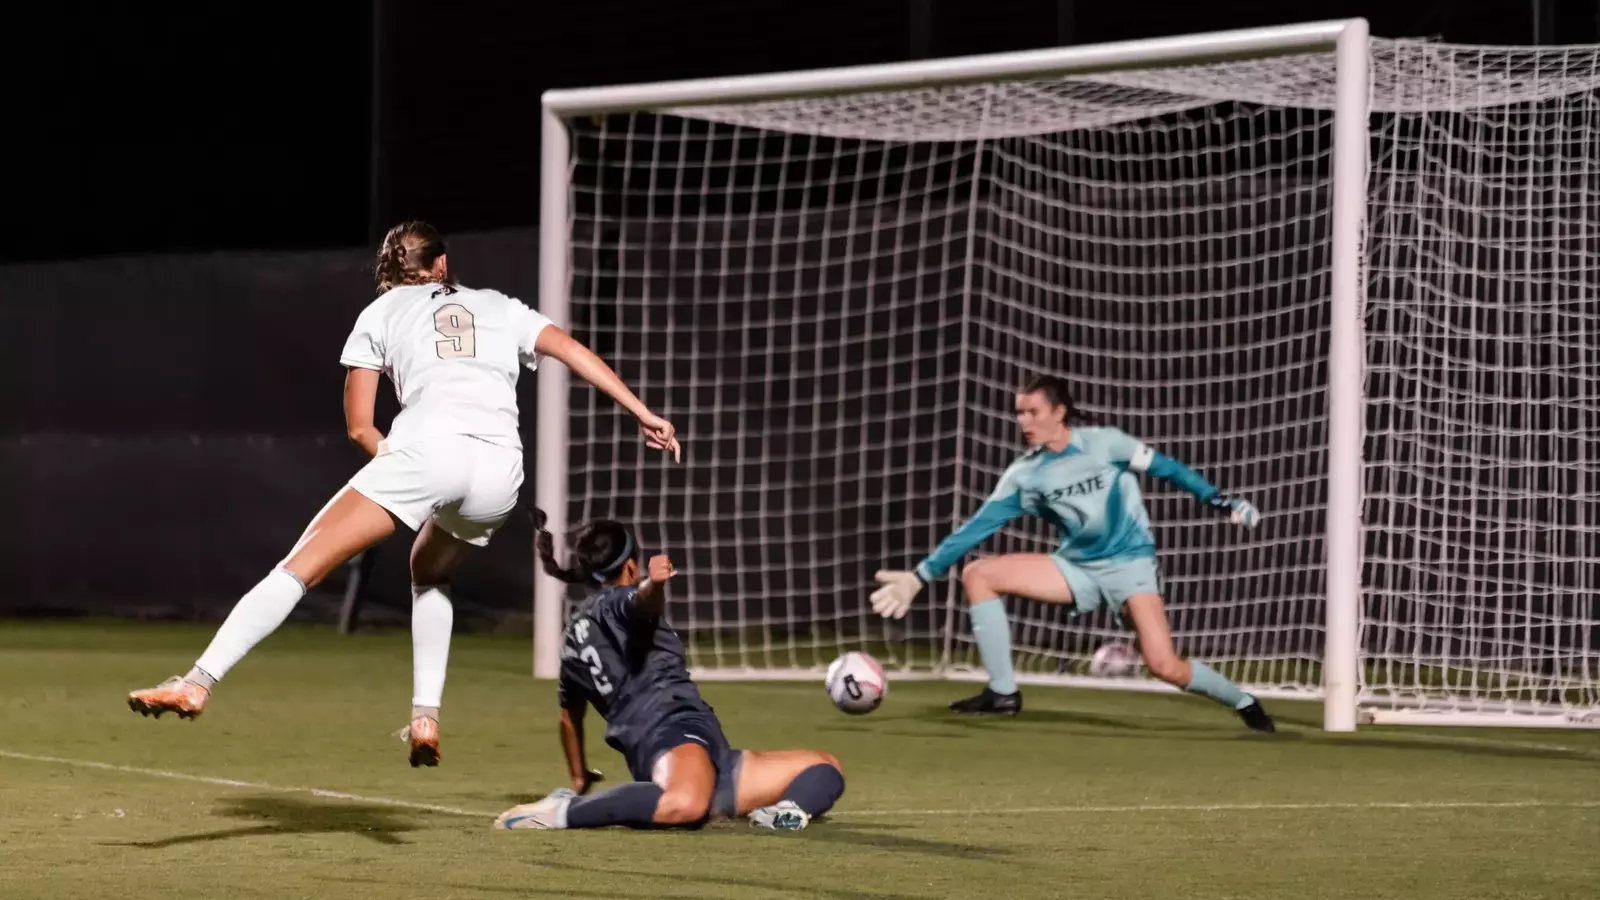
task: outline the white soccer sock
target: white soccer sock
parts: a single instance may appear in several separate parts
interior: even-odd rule
[[[298,577],[279,567],[271,572],[239,600],[195,666],[215,680],[219,680],[258,643],[282,624],[305,593],[305,588]]]
[[[445,682],[453,620],[453,607],[443,585],[413,586],[413,610],[412,621],[414,672],[414,707],[437,709],[440,705]]]

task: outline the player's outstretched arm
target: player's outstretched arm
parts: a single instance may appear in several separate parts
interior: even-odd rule
[[[583,734],[583,722],[586,706],[580,704],[574,707],[563,706],[560,712],[560,729],[561,741],[574,789],[580,795],[587,793],[591,786],[604,778],[601,774],[587,766]]]
[[[361,367],[351,367],[347,371],[344,389],[344,411],[349,439],[358,446],[370,457],[378,455],[384,435],[374,424],[375,399],[381,372],[373,369]]]
[[[1113,437],[1113,457],[1131,471],[1144,473],[1167,482],[1191,494],[1201,503],[1221,514],[1227,515],[1233,523],[1252,528],[1260,521],[1260,512],[1249,501],[1239,497],[1224,494],[1203,476],[1179,460],[1157,451],[1134,438],[1114,429],[1106,429]]]
[[[637,591],[635,601],[637,614],[647,618],[657,618],[663,613],[666,597],[666,582],[678,573],[667,555],[656,555],[649,560],[647,572]]]
[[[637,418],[650,448],[672,451],[675,460],[681,459],[681,449],[672,423],[654,414],[603,360],[563,330],[552,325],[544,327],[537,335],[535,348],[538,353],[558,360],[590,384],[605,393]]]
[[[978,511],[947,537],[912,571],[879,571],[875,577],[880,586],[870,597],[874,611],[887,618],[902,618],[924,585],[938,578],[973,549],[1005,525],[1026,513],[1014,469],[1008,470],[995,490]]]

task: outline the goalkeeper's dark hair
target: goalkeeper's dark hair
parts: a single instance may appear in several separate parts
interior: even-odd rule
[[[615,578],[628,560],[636,558],[639,547],[630,530],[622,523],[606,519],[591,520],[580,524],[567,536],[572,550],[571,566],[565,566],[556,558],[553,535],[546,527],[546,517],[541,509],[533,512],[536,531],[536,547],[544,572],[564,582],[574,584],[602,584]]]
[[[1027,380],[1020,389],[1020,393],[1042,393],[1052,407],[1063,406],[1066,410],[1064,421],[1068,424],[1096,425],[1103,424],[1102,418],[1078,406],[1065,379],[1051,375],[1034,375]]]

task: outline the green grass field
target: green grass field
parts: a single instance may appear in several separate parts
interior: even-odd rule
[[[198,721],[142,719],[125,708],[124,693],[186,669],[209,637],[210,629],[101,623],[0,623],[0,898],[468,898],[552,896],[591,898],[1334,898],[1593,898],[1600,895],[1600,733],[1369,729],[1351,737],[1322,734],[1316,707],[1276,703],[1280,734],[1249,735],[1232,715],[1192,697],[1032,689],[1024,717],[1004,721],[951,718],[942,706],[971,685],[897,683],[879,712],[857,720],[833,711],[819,684],[706,684],[736,747],[821,747],[843,759],[850,787],[834,815],[799,834],[776,834],[729,822],[698,832],[493,832],[488,824],[500,810],[564,784],[551,684],[531,681],[528,641],[474,636],[457,639],[446,697],[442,767],[413,771],[394,732],[406,723],[410,691],[408,635],[380,634],[341,639],[327,631],[285,628],[236,669]],[[591,732],[592,758],[613,778],[626,769]]]

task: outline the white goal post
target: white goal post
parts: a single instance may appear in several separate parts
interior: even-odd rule
[[[673,614],[699,678],[813,678],[843,649],[869,649],[900,677],[982,678],[957,579],[932,585],[904,622],[883,622],[865,604],[874,568],[910,566],[977,506],[1018,448],[1007,405],[1023,376],[1042,371],[1068,376],[1089,408],[1258,502],[1268,517],[1255,533],[1231,530],[1155,484],[1148,491],[1179,651],[1209,661],[1262,696],[1322,699],[1327,730],[1377,723],[1600,725],[1600,613],[1590,593],[1600,572],[1600,446],[1579,432],[1598,425],[1600,318],[1581,303],[1600,283],[1600,195],[1592,160],[1600,117],[1595,49],[1513,50],[1371,39],[1363,19],[843,69],[546,92],[543,98],[539,308],[599,352],[685,439],[683,466],[644,451],[631,421],[557,365],[539,369],[535,500],[556,526],[602,515],[622,520],[680,565]],[[1102,613],[1073,619],[1063,609],[1019,601],[1010,605],[1020,682],[1148,689],[1149,679],[1091,679],[1083,665],[1098,643],[1131,635]],[[534,675],[556,675],[569,592],[536,571]],[[1020,522],[978,552],[1049,548],[1049,533]]]

